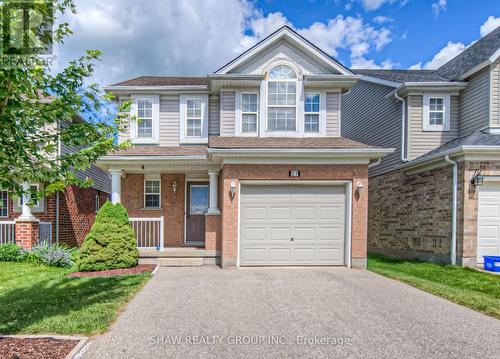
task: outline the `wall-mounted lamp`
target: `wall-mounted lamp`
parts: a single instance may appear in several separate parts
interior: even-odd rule
[[[362,182],[357,182],[356,187],[356,189],[358,193],[358,195],[361,195],[362,194],[364,190],[364,186]]]
[[[174,194],[175,194],[178,186],[177,181],[174,180],[172,183],[171,187]]]
[[[474,175],[471,181],[471,183],[475,186],[479,186],[483,185],[484,181],[484,177],[481,173],[481,171],[480,169],[476,169],[474,173]]]
[[[234,198],[236,190],[236,184],[233,180],[230,185],[230,191],[231,197],[233,197]]]

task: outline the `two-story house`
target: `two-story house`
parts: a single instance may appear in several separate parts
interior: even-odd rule
[[[500,120],[499,115],[500,29],[499,27],[436,70],[355,70],[363,78],[342,99],[342,136],[376,146],[393,147],[397,150],[370,169],[369,230],[369,250],[390,255],[474,266],[483,262],[483,255],[500,255]]]
[[[394,150],[364,144],[341,137],[341,94],[350,90],[360,77],[288,27],[283,27],[213,73],[203,77],[140,77],[105,87],[121,101],[132,101],[131,119],[129,129],[119,137],[120,141],[130,140],[133,146],[124,151],[113,153],[100,159],[99,166],[112,174],[112,201],[122,203],[126,207],[135,230],[142,260],[174,265],[212,263],[220,261],[223,267],[254,265],[342,265],[365,268],[367,252],[368,165]]]

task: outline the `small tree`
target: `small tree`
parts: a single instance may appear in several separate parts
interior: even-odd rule
[[[80,271],[92,271],[125,268],[136,266],[138,262],[138,251],[136,245],[136,240],[134,231],[129,223],[128,214],[124,206],[120,204],[113,204],[108,201],[102,207],[97,214],[95,222],[81,247],[78,262],[78,267]]]

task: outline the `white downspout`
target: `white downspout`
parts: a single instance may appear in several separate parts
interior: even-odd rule
[[[444,157],[446,162],[452,164],[453,174],[453,180],[452,178],[453,183],[452,202],[452,220],[451,241],[450,258],[451,264],[456,265],[456,244],[457,242],[456,237],[457,215],[457,207],[458,177],[458,169],[457,162],[451,160],[449,154]]]
[[[402,125],[402,129],[401,154],[401,161],[406,162],[410,161],[405,157],[405,149],[406,143],[405,139],[406,135],[406,100],[398,95],[396,91],[394,94],[395,98],[402,102],[402,122],[401,120]]]

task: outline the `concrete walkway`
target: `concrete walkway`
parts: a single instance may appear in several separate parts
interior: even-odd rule
[[[268,268],[227,270],[207,266],[194,268],[162,268],[130,304],[108,333],[93,340],[83,358],[342,358],[491,358],[500,353],[500,321],[486,316],[403,284],[366,271],[341,268]]]

